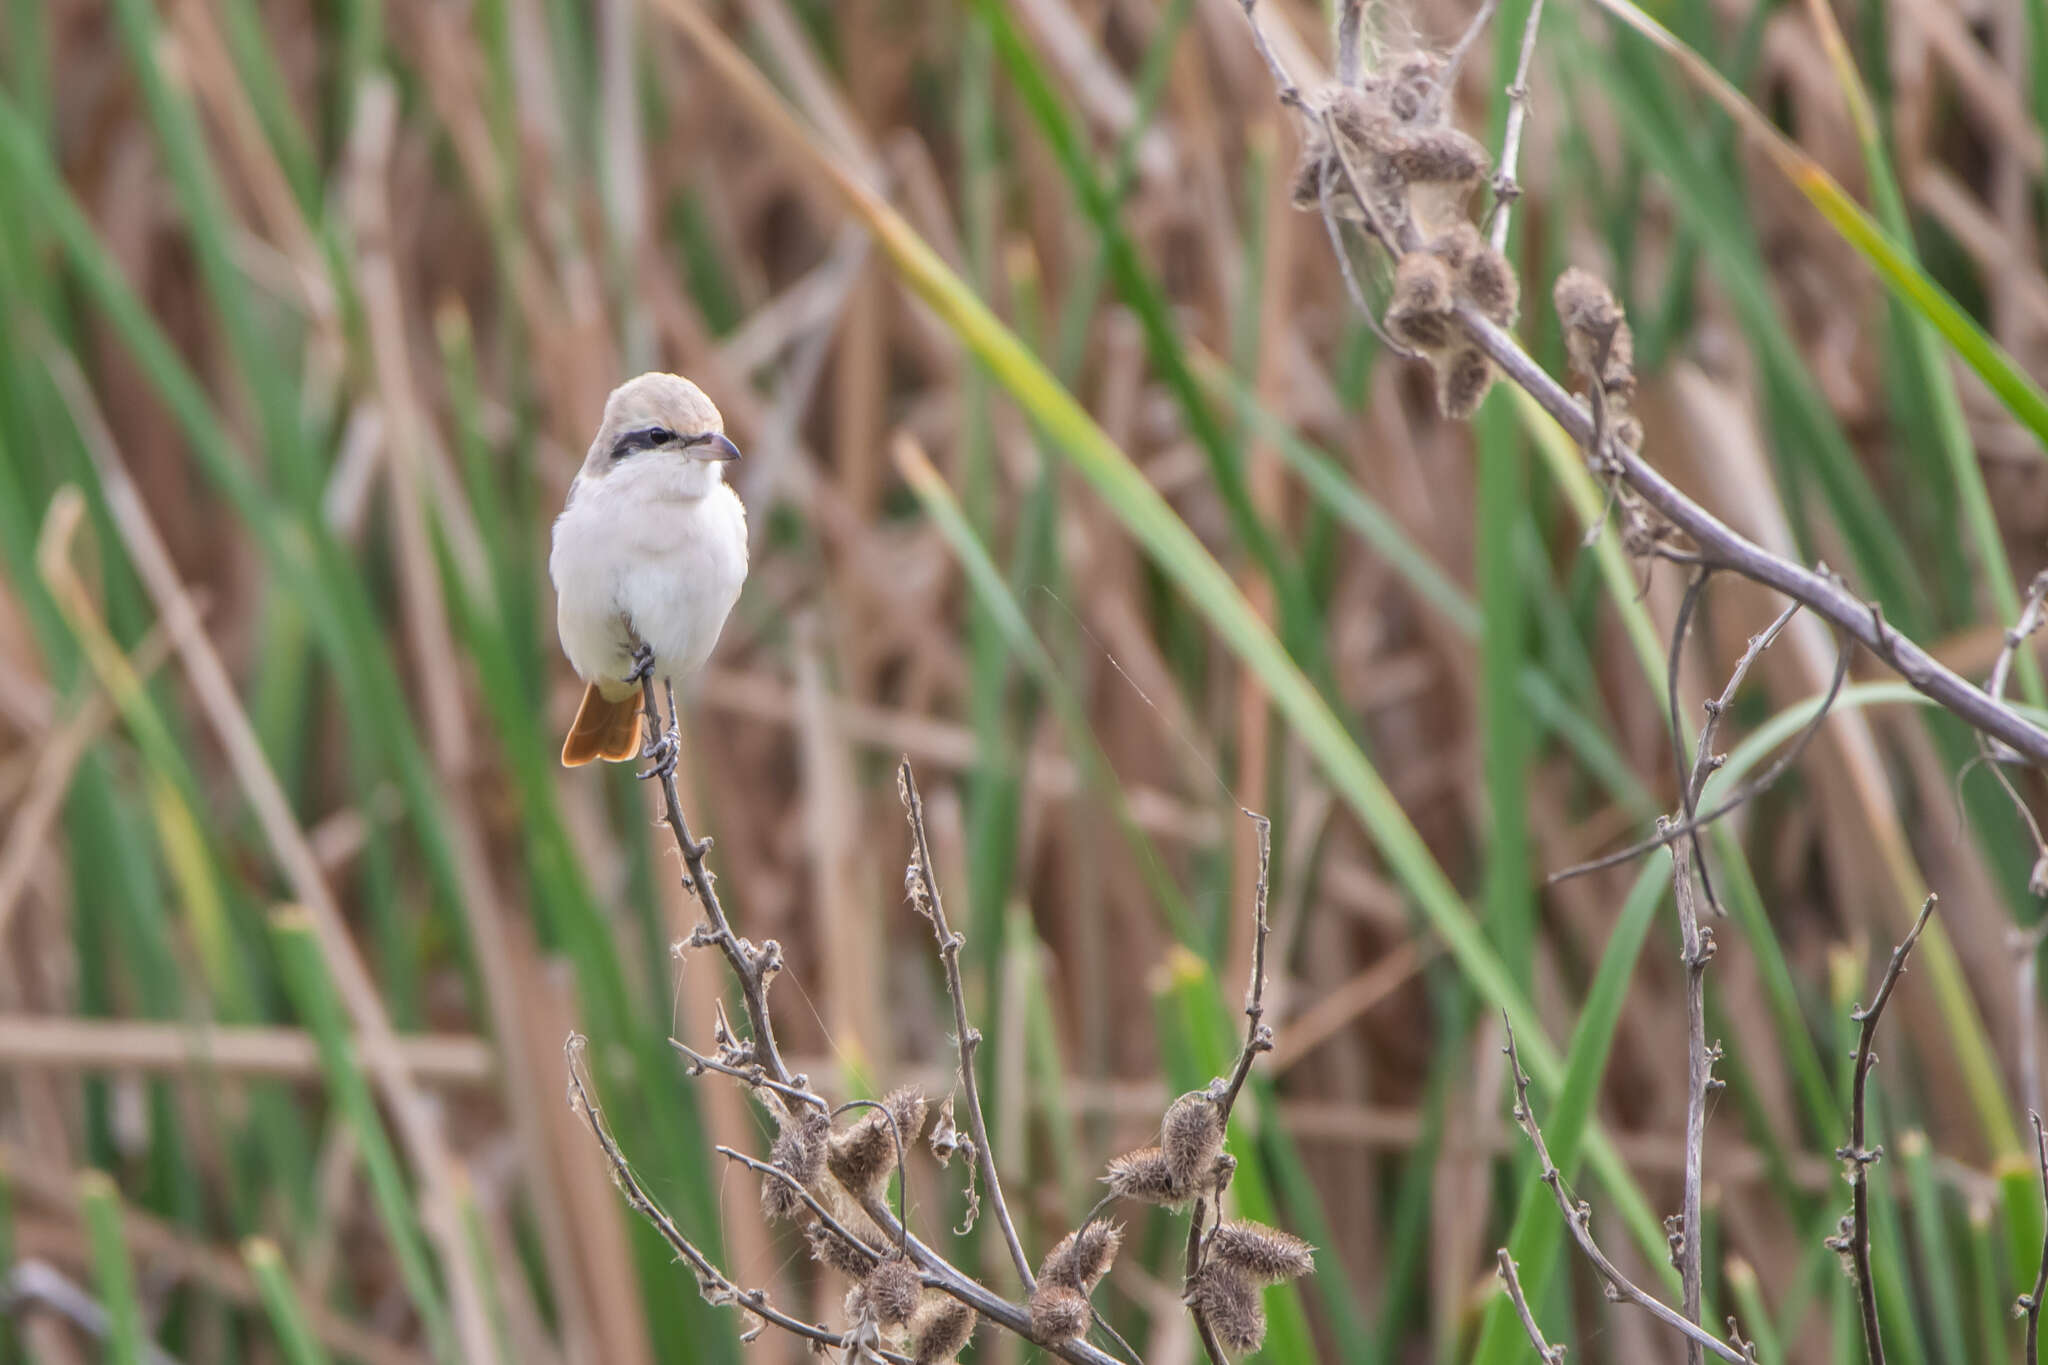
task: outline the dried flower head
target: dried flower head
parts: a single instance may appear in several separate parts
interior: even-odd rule
[[[905,1259],[892,1258],[881,1261],[864,1281],[866,1300],[877,1322],[886,1327],[897,1327],[909,1322],[919,1305],[923,1294],[922,1280],[917,1268]]]
[[[1173,1207],[1185,1204],[1192,1196],[1192,1190],[1176,1181],[1171,1162],[1161,1148],[1152,1145],[1111,1159],[1104,1181],[1116,1196],[1144,1203]]]
[[[823,1224],[814,1222],[804,1230],[813,1260],[858,1280],[864,1280],[875,1267],[880,1258],[866,1242],[856,1247]]]
[[[827,1144],[826,1167],[856,1201],[878,1192],[897,1165],[899,1135],[905,1152],[922,1131],[927,1101],[920,1091],[907,1087],[891,1093],[882,1102],[883,1108],[866,1108],[858,1120],[831,1135]]]
[[[1070,1285],[1043,1280],[1031,1297],[1029,1304],[1032,1336],[1040,1342],[1054,1343],[1082,1336],[1092,1323],[1093,1309],[1086,1295]]]
[[[1453,351],[1438,367],[1438,395],[1440,408],[1446,417],[1456,420],[1470,419],[1491,386],[1494,375],[1492,364],[1484,354],[1475,347],[1463,347]]]
[[[1207,1091],[1197,1090],[1182,1095],[1170,1105],[1162,1120],[1162,1146],[1177,1186],[1191,1188],[1210,1171],[1216,1156],[1222,1149],[1225,1137],[1221,1110]]]
[[[1385,319],[1388,331],[1401,343],[1425,351],[1438,351],[1449,345],[1452,338],[1453,277],[1451,267],[1440,256],[1418,250],[1404,255],[1396,267],[1392,293]]]
[[[1212,1261],[1200,1270],[1189,1287],[1188,1303],[1203,1315],[1222,1343],[1231,1350],[1241,1353],[1253,1352],[1262,1344],[1266,1331],[1266,1316],[1259,1291],[1243,1273],[1223,1263]]]
[[[1311,1272],[1314,1266],[1313,1249],[1307,1242],[1286,1232],[1248,1220],[1233,1220],[1221,1224],[1209,1235],[1209,1255],[1222,1265],[1231,1266],[1256,1283],[1271,1284],[1298,1278]]]
[[[939,1365],[956,1357],[971,1339],[977,1322],[977,1316],[973,1309],[949,1297],[933,1296],[926,1300],[913,1316],[910,1327],[911,1354],[917,1365]]]
[[[814,1109],[807,1108],[794,1115],[781,1116],[781,1130],[770,1151],[770,1161],[809,1189],[816,1184],[824,1171],[826,1141],[830,1133],[830,1120]],[[761,1196],[763,1212],[771,1220],[806,1221],[814,1215],[789,1182],[764,1175]]]
[[[1632,336],[1624,312],[1606,283],[1593,273],[1573,266],[1560,275],[1554,287],[1553,298],[1575,372],[1611,393],[1626,397],[1633,395],[1634,383]]]
[[[1092,1290],[1109,1270],[1120,1247],[1123,1233],[1121,1225],[1097,1219],[1062,1238],[1044,1258],[1039,1273],[1039,1280]]]

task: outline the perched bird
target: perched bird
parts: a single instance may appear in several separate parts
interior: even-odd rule
[[[639,684],[647,675],[669,684],[695,675],[710,654],[747,576],[748,546],[744,507],[723,478],[724,463],[740,457],[714,404],[694,383],[671,373],[649,372],[620,385],[608,397],[601,426],[554,525],[549,570],[557,595],[557,625],[562,648],[587,688],[560,755],[564,766],[633,759],[642,753]],[[653,746],[657,769],[674,766],[675,748],[672,730]]]

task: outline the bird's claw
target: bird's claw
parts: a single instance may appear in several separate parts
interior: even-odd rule
[[[654,662],[654,656],[651,646],[641,642],[634,650],[631,657],[633,666],[625,681],[638,685],[647,679],[651,674]]]
[[[665,780],[675,772],[680,752],[680,742],[677,728],[672,724],[657,737],[648,747],[646,755],[651,761],[649,766],[637,774],[638,779],[658,778]]]

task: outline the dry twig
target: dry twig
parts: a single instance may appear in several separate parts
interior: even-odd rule
[[[1242,811],[1256,826],[1258,847],[1258,870],[1254,896],[1254,950],[1244,1013],[1247,1018],[1246,1039],[1232,1071],[1215,1096],[1218,1112],[1217,1126],[1227,1132],[1229,1116],[1258,1056],[1273,1049],[1273,1032],[1264,1022],[1265,951],[1269,932],[1267,909],[1270,886],[1271,821],[1260,813]],[[1205,1219],[1212,1211],[1220,1225],[1220,1201],[1223,1190],[1220,1180],[1212,1192],[1196,1199],[1192,1213],[1184,1263],[1184,1289],[1191,1291],[1204,1263]],[[1199,1302],[1190,1302],[1190,1311],[1204,1348],[1213,1365],[1227,1365],[1227,1359],[1208,1315]]]
[[[1537,1350],[1544,1365],[1563,1365],[1565,1348],[1548,1344],[1534,1318],[1519,1280],[1515,1263],[1506,1247],[1497,1249],[1498,1273],[1528,1337]]]
[[[936,938],[954,1014],[960,1080],[967,1106],[975,1150],[973,1155],[980,1168],[1001,1231],[1015,1269],[1027,1295],[1037,1287],[1004,1197],[995,1156],[989,1140],[973,1062],[982,1036],[968,1020],[959,963],[964,937],[952,930],[945,915],[924,820],[922,802],[907,758],[898,766],[898,789],[909,823],[913,845],[911,862],[906,874],[906,887],[915,909],[929,920]]]
[[[1882,1149],[1865,1146],[1866,1087],[1868,1072],[1877,1060],[1872,1048],[1881,1015],[1905,966],[1907,958],[1935,908],[1938,898],[1929,894],[1906,937],[1895,947],[1871,1005],[1854,1011],[1851,1017],[1861,1025],[1853,1063],[1850,1144],[1837,1149],[1836,1156],[1847,1164],[1847,1176],[1852,1188],[1852,1210],[1828,1245],[1849,1258],[1857,1287],[1866,1352],[1870,1365],[1885,1365],[1874,1285],[1871,1274],[1867,1180],[1869,1167],[1882,1157]]]
[[[1531,1141],[1539,1163],[1539,1178],[1551,1189],[1575,1243],[1600,1276],[1610,1301],[1633,1303],[1704,1350],[1736,1365],[1747,1365],[1747,1354],[1703,1329],[1629,1280],[1597,1244],[1590,1231],[1591,1207],[1585,1200],[1574,1200],[1565,1187],[1562,1175],[1552,1161],[1528,1097],[1529,1078],[1521,1067],[1511,1024],[1507,1024],[1506,1048],[1515,1087],[1514,1117]]]

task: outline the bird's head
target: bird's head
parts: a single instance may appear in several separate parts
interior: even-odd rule
[[[683,377],[665,372],[648,372],[619,385],[608,397],[601,426],[588,452],[581,474],[587,480],[601,480],[624,474],[638,480],[659,470],[660,481],[683,495],[708,493],[722,478],[723,463],[741,458],[739,450],[725,434],[721,413],[699,387]]]

